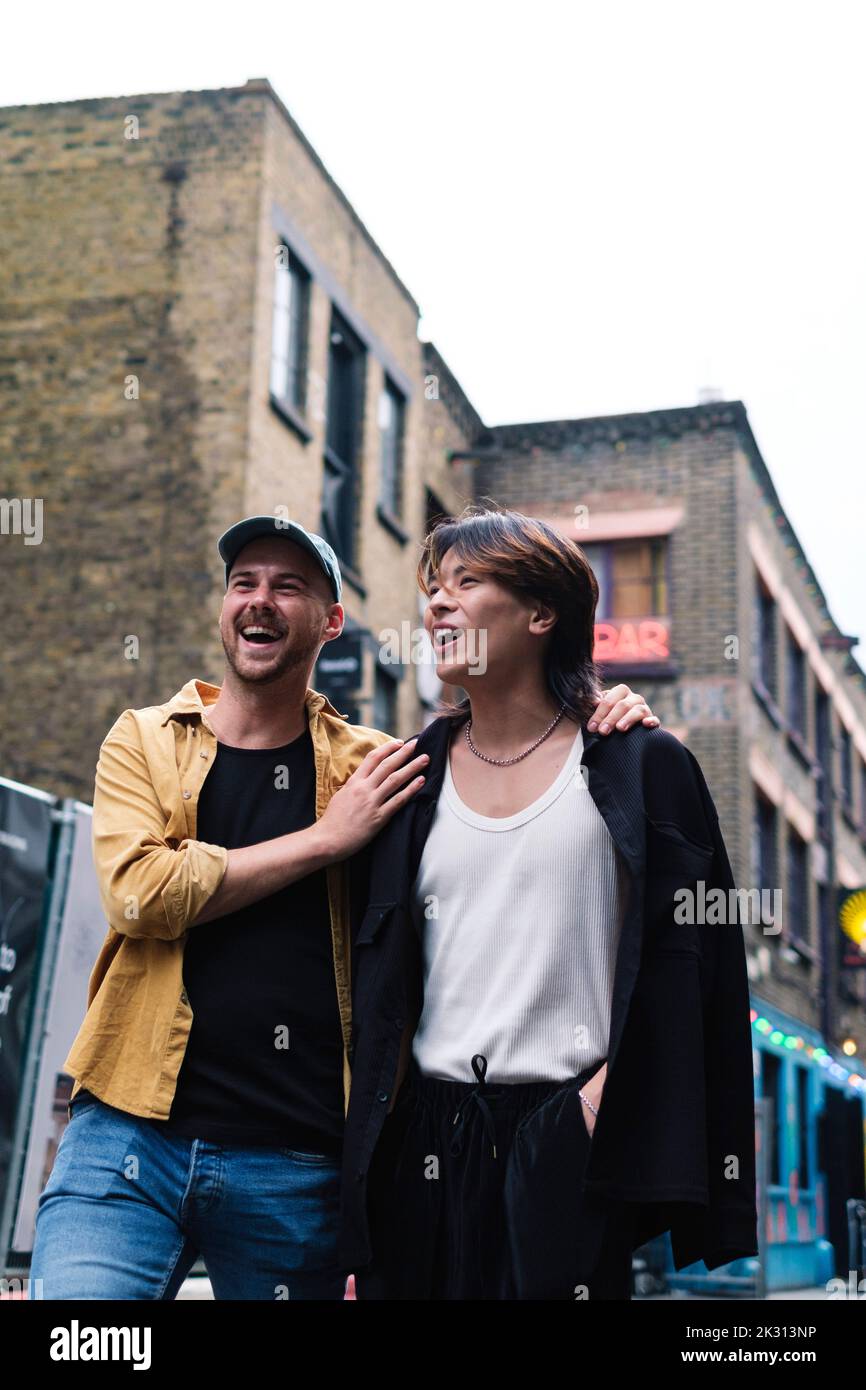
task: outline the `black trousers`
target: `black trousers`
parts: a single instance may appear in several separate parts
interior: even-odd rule
[[[474,1057],[475,1083],[463,1083],[421,1076],[414,1058],[375,1149],[368,1180],[368,1208],[373,1256],[370,1266],[356,1273],[357,1299],[557,1300],[630,1299],[634,1209],[627,1204],[582,1191],[582,1179],[591,1144],[577,1090],[599,1069],[599,1062],[566,1083],[497,1084],[486,1078],[486,1059]]]

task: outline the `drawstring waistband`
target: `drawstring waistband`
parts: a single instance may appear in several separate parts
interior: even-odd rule
[[[466,1094],[458,1105],[452,1124],[456,1126],[450,1144],[451,1156],[458,1156],[462,1151],[462,1141],[467,1109],[470,1103],[476,1103],[481,1113],[485,1130],[491,1142],[494,1160],[497,1156],[495,1124],[486,1097],[495,1098],[500,1092],[487,1089],[485,1081],[488,1063],[486,1058],[481,1054],[475,1054],[472,1059],[471,1066],[477,1082]]]
[[[417,1104],[429,1112],[431,1123],[452,1132],[448,1145],[455,1157],[463,1152],[470,1105],[476,1105],[495,1158],[499,1156],[493,1111],[500,1111],[500,1123],[510,1130],[520,1118],[561,1091],[582,1086],[596,1073],[602,1063],[597,1061],[565,1081],[499,1082],[493,1087],[485,1081],[489,1062],[483,1054],[475,1054],[470,1062],[475,1081],[465,1082],[422,1074],[413,1056],[405,1083],[398,1093],[397,1106]],[[575,1104],[579,1111],[583,1105],[575,1096]]]

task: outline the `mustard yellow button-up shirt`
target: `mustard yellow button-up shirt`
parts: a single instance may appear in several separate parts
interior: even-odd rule
[[[228,849],[196,839],[198,796],[217,753],[217,738],[205,715],[221,688],[193,678],[167,704],[123,711],[102,743],[96,768],[92,827],[93,855],[108,932],[89,979],[87,1013],[63,1067],[75,1079],[71,1099],[84,1086],[107,1104],[146,1118],[167,1119],[194,1017],[183,983],[183,956],[188,930],[224,878]],[[323,696],[308,687],[304,700],[316,760],[316,817],[320,818],[334,792],[349,778],[369,751],[392,737],[375,729],[349,724]],[[348,1107],[351,1012],[348,880],[344,862],[326,868],[335,978],[343,1038],[343,1099]],[[207,932],[208,922],[194,929]]]

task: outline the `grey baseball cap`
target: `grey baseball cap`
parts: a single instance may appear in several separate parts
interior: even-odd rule
[[[334,549],[320,536],[308,531],[299,523],[274,516],[261,515],[247,518],[230,527],[219,539],[218,547],[221,558],[225,561],[226,587],[228,585],[231,568],[241,549],[256,538],[274,536],[294,542],[305,549],[316,558],[329,581],[336,603],[341,601],[342,579],[338,561]]]

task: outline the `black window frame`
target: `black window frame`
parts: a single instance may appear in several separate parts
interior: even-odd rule
[[[786,835],[785,866],[784,935],[786,942],[795,947],[802,945],[808,952],[810,945],[811,909],[809,887],[810,883],[809,866],[809,842],[802,837],[793,825],[788,822]]]
[[[395,734],[398,721],[398,702],[400,674],[379,661],[374,662],[374,677],[372,726],[387,733]],[[386,708],[383,711],[383,695]]]
[[[823,838],[828,834],[833,801],[834,787],[831,728],[832,730],[831,699],[820,683],[816,680],[814,710],[814,750],[816,763],[819,770],[816,792],[818,835]]]
[[[358,553],[363,475],[363,453],[368,356],[367,347],[336,306],[332,305],[329,341],[326,434],[322,488],[321,531],[338,556],[344,576],[363,596],[365,592],[360,579]]]
[[[599,584],[599,600],[595,617],[595,622],[630,622],[654,618],[671,619],[670,557],[670,536],[665,534],[652,536],[637,536],[619,540],[588,542],[582,548]],[[619,616],[607,610],[614,606],[613,597],[617,584],[623,585],[626,581],[614,577],[615,553],[627,546],[648,545],[650,552],[650,573],[648,581],[652,590],[653,606],[639,615]]]
[[[789,728],[805,741],[807,734],[807,664],[806,655],[789,626],[785,624],[786,644],[785,715]]]
[[[794,1063],[794,1077],[797,1108],[797,1154],[798,1184],[801,1192],[812,1189],[812,1180],[809,1159],[809,1076],[806,1066]]]
[[[853,775],[853,739],[851,733],[840,719],[839,726],[839,779],[840,799],[844,808],[852,815],[854,808]]]
[[[761,896],[764,890],[775,892],[780,886],[778,876],[779,867],[778,840],[779,813],[776,805],[759,788],[755,786],[753,819],[754,869],[757,887]],[[764,919],[762,910],[761,915],[762,925],[770,926],[776,919]],[[763,905],[763,896],[758,899]]]
[[[775,706],[778,701],[778,647],[777,606],[776,601],[760,573],[756,569],[753,600],[754,625],[753,630],[753,680],[763,694],[770,697]]]
[[[404,473],[407,401],[405,395],[386,372],[381,395],[383,399],[389,401],[392,414],[393,428],[388,428],[380,422],[379,477],[378,509],[391,521],[401,523],[404,515]]]
[[[783,1091],[784,1071],[781,1056],[763,1047],[760,1052],[761,1096],[772,1102],[773,1123],[767,1136],[769,1143],[768,1168],[770,1186],[779,1186],[782,1181],[782,1126],[785,1112]]]
[[[309,335],[312,276],[307,268],[284,238],[278,245],[278,254],[275,260],[272,298],[271,343],[269,374],[269,394],[273,403],[296,414],[303,420],[307,413],[307,373],[309,353]],[[279,288],[284,282],[290,285],[288,308],[289,327],[284,377],[275,381],[274,363],[276,359],[275,346],[277,313],[282,309],[279,299]],[[286,251],[286,266],[279,264],[279,251]]]

